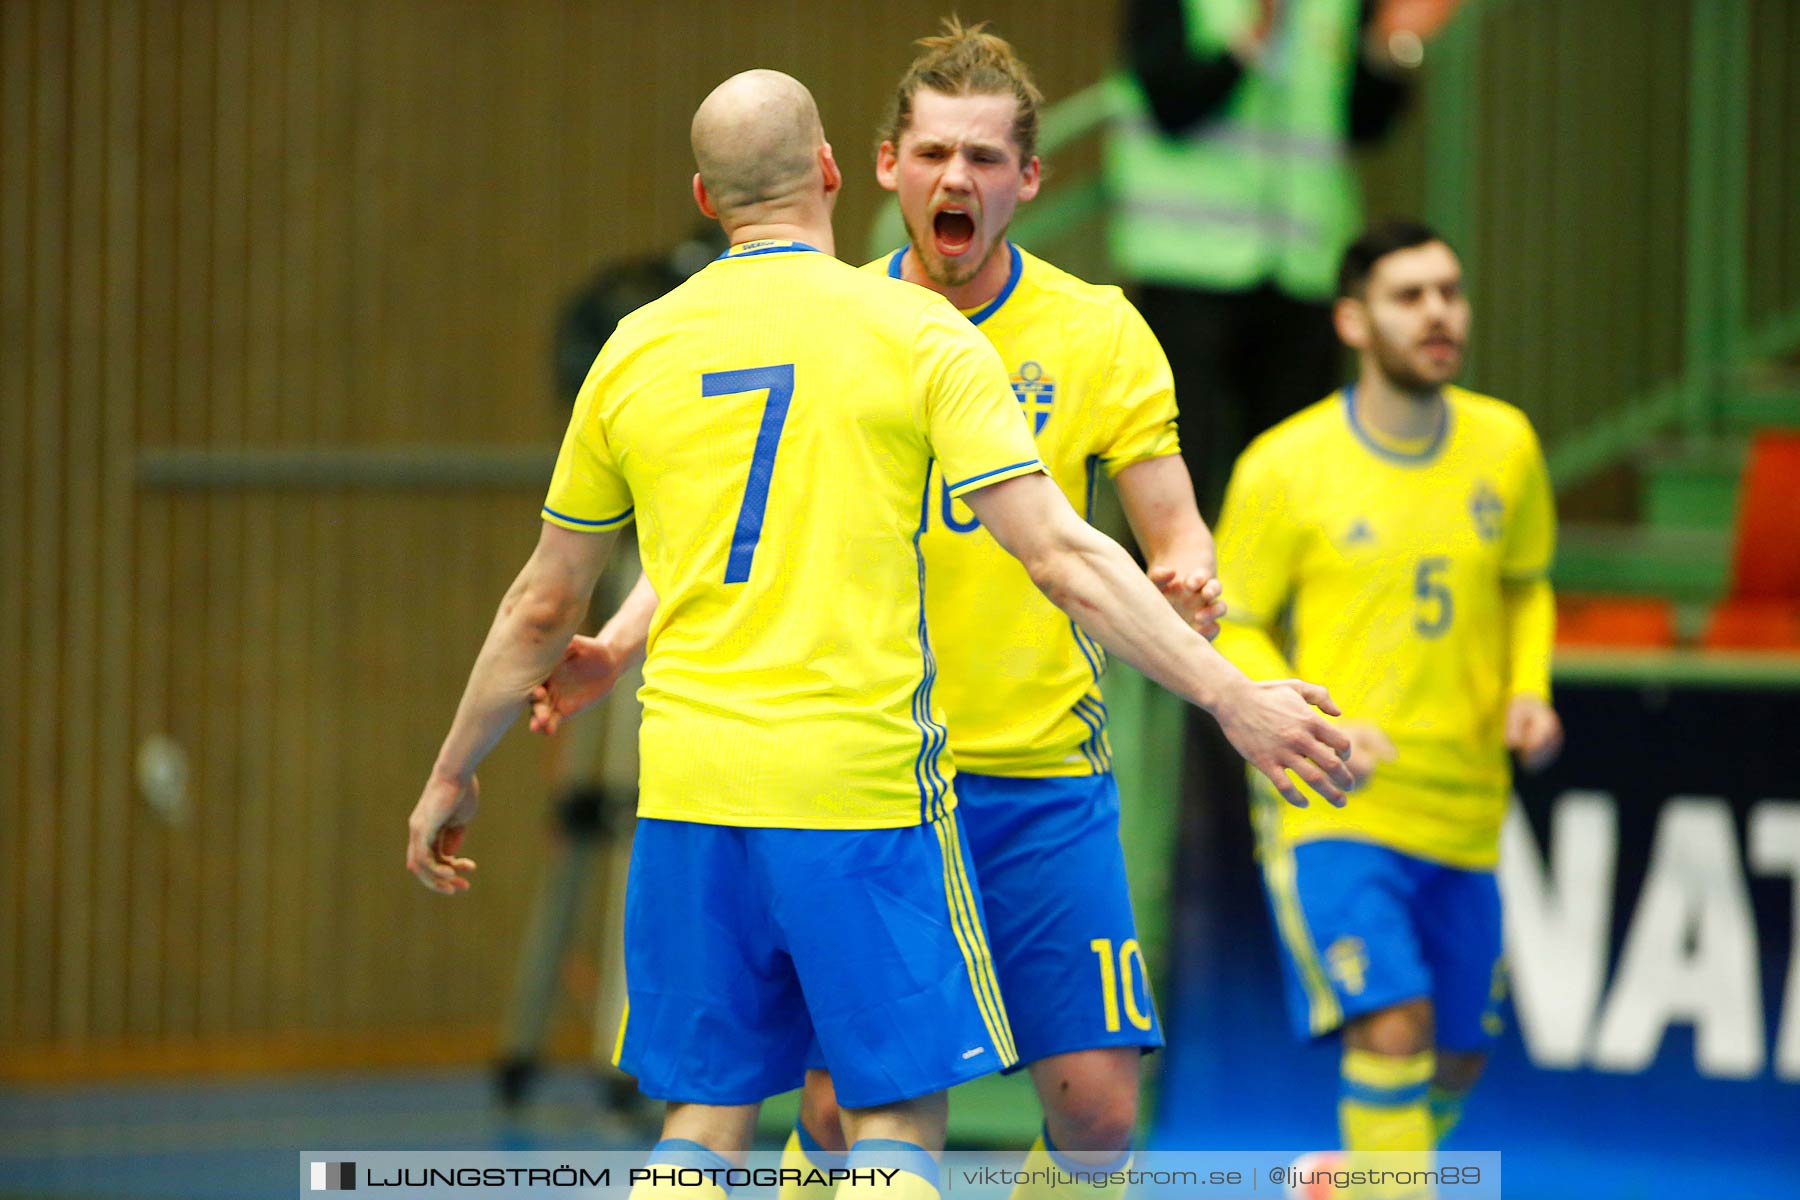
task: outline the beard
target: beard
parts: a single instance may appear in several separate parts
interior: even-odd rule
[[[1423,395],[1435,392],[1441,385],[1451,380],[1460,371],[1463,347],[1458,343],[1456,359],[1447,370],[1440,371],[1418,367],[1405,349],[1377,334],[1372,340],[1371,347],[1377,367],[1396,389],[1412,395]]]
[[[923,232],[903,215],[903,220],[914,255],[926,275],[934,284],[944,288],[957,288],[969,283],[1006,244],[1004,228],[995,238],[986,255],[978,259],[968,255],[951,258],[941,256],[937,251],[931,236],[933,231],[929,226]]]

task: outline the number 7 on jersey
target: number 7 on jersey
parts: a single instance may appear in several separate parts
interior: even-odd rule
[[[785,424],[794,388],[794,363],[701,374],[703,398],[763,391],[768,392],[752,457],[745,493],[734,529],[724,580],[728,584],[748,581],[757,543],[760,539],[777,449]]]

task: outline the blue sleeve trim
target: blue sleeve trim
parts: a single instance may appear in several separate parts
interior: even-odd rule
[[[982,480],[1006,473],[1034,467],[1043,470],[1043,465],[1040,459],[1023,460],[1007,466],[988,471],[948,485],[952,494]]]
[[[543,513],[562,521],[589,528],[602,529],[619,525],[627,521],[634,515],[635,507],[629,508],[617,516],[600,520],[588,520],[563,514],[545,505],[542,509]]]

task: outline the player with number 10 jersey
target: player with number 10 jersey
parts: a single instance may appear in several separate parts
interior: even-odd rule
[[[938,463],[928,486],[919,539],[927,566],[925,607],[958,769],[959,808],[986,903],[990,940],[1021,1067],[1029,1067],[1046,1115],[1043,1132],[1021,1171],[1031,1179],[1051,1178],[1075,1153],[1086,1166],[1113,1169],[1127,1162],[1136,1118],[1140,1054],[1163,1043],[1132,908],[1100,681],[1106,657],[1092,635],[1055,603],[954,492],[955,468]],[[1091,518],[1099,475],[1110,476],[1157,579],[1184,618],[1203,633],[1217,617],[1211,538],[1198,514],[1177,439],[1175,398],[1167,360],[1146,325],[1117,287],[1088,284],[1020,248],[1005,235],[1013,212],[1036,195],[1041,169],[1034,142],[1041,96],[1009,45],[991,32],[949,19],[902,77],[877,161],[877,180],[897,193],[908,242],[863,268],[943,294],[999,351],[1046,471],[1079,516]],[[823,1077],[810,1074],[786,1164],[821,1166],[839,1138]],[[1012,1200],[1035,1200],[1042,1188],[1022,1183]],[[783,1189],[783,1200],[811,1200],[806,1190]]]
[[[940,687],[951,724],[959,770],[1009,777],[1087,776],[1107,771],[1112,763],[1099,680],[1106,661],[1100,646],[1039,592],[1024,571],[950,494],[947,472],[936,467],[920,543],[928,561],[927,614],[933,648],[943,669]],[[1008,243],[1009,276],[999,296],[968,316],[1001,353],[1044,465],[1078,513],[1091,518],[1099,475],[1113,476],[1139,462],[1179,455],[1174,391],[1167,360],[1148,327],[1117,287],[1090,284]],[[903,247],[869,266],[900,278],[911,249]],[[1007,613],[1004,630],[996,629],[992,606],[999,602]]]

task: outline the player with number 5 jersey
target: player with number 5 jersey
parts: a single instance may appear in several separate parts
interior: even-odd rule
[[[1234,600],[1218,645],[1253,676],[1277,677],[1294,668],[1329,679],[1342,696],[1358,789],[1343,810],[1283,805],[1260,779],[1251,778],[1258,854],[1282,953],[1293,1025],[1300,1037],[1342,1036],[1340,1118],[1346,1150],[1429,1153],[1454,1125],[1498,1026],[1503,989],[1500,898],[1494,872],[1510,786],[1509,749],[1530,769],[1548,760],[1562,739],[1548,687],[1555,604],[1547,577],[1555,541],[1552,493],[1539,443],[1525,414],[1502,401],[1452,386],[1470,325],[1458,256],[1433,230],[1410,222],[1387,222],[1366,231],[1345,251],[1334,318],[1340,339],[1359,353],[1357,381],[1256,438],[1234,467],[1219,527],[1220,573]],[[1419,1195],[1372,1186],[1367,1196]]]

